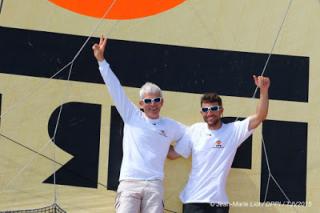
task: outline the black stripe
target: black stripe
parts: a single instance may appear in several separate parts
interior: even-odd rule
[[[252,167],[252,136],[249,136],[237,149],[237,151],[235,156],[233,160],[232,167],[233,168],[251,169]],[[230,123],[236,121],[237,118],[235,117],[223,117],[222,120],[223,123]],[[238,117],[238,121],[243,120],[246,118],[242,118]]]
[[[115,106],[111,106],[110,123],[109,155],[108,164],[108,174],[107,189],[110,190],[116,191],[118,187],[119,183],[120,170],[122,161],[123,153],[123,130],[124,124],[122,119]]]
[[[282,121],[268,120],[263,123],[263,133],[269,165],[270,165],[272,174],[280,185],[290,200],[296,204],[294,205],[306,205],[307,167],[307,160],[308,124],[303,122],[294,122]],[[293,205],[295,204],[288,202],[274,181],[270,179],[268,190],[267,192],[266,189],[269,173],[265,153],[262,145],[261,176],[260,201],[263,202],[266,195],[266,202],[281,202],[282,204]]]
[[[192,93],[201,93],[211,91],[215,91],[222,95],[242,97],[251,97],[255,88],[252,78],[253,74],[260,75],[268,55],[269,54],[195,48],[137,42],[114,40],[109,40],[106,55],[114,71],[125,86],[134,87],[139,87],[148,80],[157,83],[164,90]],[[83,43],[86,37],[78,36],[0,27],[1,38],[0,49],[7,51],[2,51],[0,63],[0,71],[5,73],[49,78],[51,76],[70,61]],[[271,78],[270,98],[278,100],[308,102],[309,72],[309,57],[284,55],[272,55],[265,74]],[[92,40],[75,61],[71,80],[96,83],[103,83],[97,68],[97,64],[92,54],[91,45],[98,40]],[[61,74],[58,78],[65,78]]]

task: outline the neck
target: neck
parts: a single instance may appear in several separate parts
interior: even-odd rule
[[[216,130],[221,128],[222,124],[221,120],[219,120],[219,121],[213,124],[208,124],[208,129],[212,130]]]
[[[156,119],[159,119],[160,117],[160,115],[152,117],[145,114],[145,116],[149,119],[154,119],[152,120]]]

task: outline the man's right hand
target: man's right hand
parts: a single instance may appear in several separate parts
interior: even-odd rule
[[[92,47],[93,51],[93,53],[95,57],[98,61],[102,61],[105,60],[104,55],[105,48],[107,43],[107,38],[104,38],[104,36],[101,36],[100,39],[99,44],[95,43]]]
[[[181,157],[174,149],[173,145],[170,145],[169,152],[168,150],[167,158],[171,160],[174,160],[180,157]]]

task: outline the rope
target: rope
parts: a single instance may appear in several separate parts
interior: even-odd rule
[[[72,60],[59,70],[50,77],[48,78],[49,80],[54,78],[68,67],[71,66],[73,66],[73,64],[80,54],[89,41],[93,36],[93,35],[97,30],[101,24],[102,22],[111,10],[114,5],[117,1],[118,0],[113,0],[113,1],[110,6],[109,6],[92,31],[85,41],[76,53]],[[11,111],[15,108],[20,105],[20,103],[24,101],[24,100],[32,95],[36,92],[41,90],[42,88],[48,84],[49,83],[46,83],[42,84],[33,90],[32,92],[21,98],[19,102],[14,104],[6,111],[0,115],[0,119],[5,115]],[[113,25],[112,29],[114,27]],[[69,72],[71,72],[70,69]]]
[[[269,160],[267,152],[265,143],[263,137],[263,132],[262,135],[262,141],[263,149],[267,166],[268,174],[269,172],[266,187],[266,192],[265,194],[263,203],[265,203],[267,198],[267,195],[269,187],[270,182],[270,178],[274,181],[281,192],[285,197],[288,202],[291,203],[291,201],[275,178],[272,174],[269,162]],[[266,61],[262,71],[260,75],[263,76],[269,63],[270,59],[273,54],[274,49],[278,41],[279,36],[282,29],[287,18],[290,8],[292,4],[293,0],[290,0],[286,9],[285,14],[282,20],[271,49],[269,53]],[[258,86],[257,85],[252,96],[252,99],[256,97],[256,94],[258,90]],[[236,121],[240,119],[237,116]],[[294,208],[297,213],[297,210],[295,206]]]
[[[97,24],[91,34],[87,38],[86,40],[75,55],[71,61],[49,78],[52,79],[60,73],[66,68],[70,65],[67,81],[69,81],[72,73],[73,64],[98,28],[104,19],[111,10],[117,0],[113,0],[110,6],[108,7],[103,16]],[[266,149],[265,143],[262,136],[263,148],[266,160],[267,168],[269,173],[264,201],[265,203],[267,196],[267,192],[269,187],[270,179],[274,181],[281,192],[286,198],[290,202],[291,202],[289,198],[279,184],[272,174]],[[277,43],[279,36],[284,24],[286,19],[293,0],[290,0],[284,18],[283,18],[272,47],[270,53],[269,53],[263,69],[260,76],[263,76],[269,63],[270,59],[273,54],[274,49]],[[54,154],[53,159],[40,153],[5,135],[0,132],[0,136],[38,155],[52,162],[56,165],[63,166],[65,164],[59,163],[56,159]],[[41,87],[50,83],[46,83],[37,88],[12,106],[6,112],[1,114],[0,117],[1,118],[14,109],[23,101],[28,97],[32,95],[35,91],[39,91]],[[58,128],[63,107],[61,104],[59,111],[58,118],[55,127],[54,131],[54,135],[51,139],[55,144],[55,138]],[[258,88],[257,86],[254,92],[252,98],[255,98]],[[0,13],[3,4],[3,0],[0,0]],[[99,185],[106,187],[105,185],[98,182]],[[54,200],[57,201],[56,195],[56,191]],[[175,212],[167,209],[165,211]],[[21,172],[27,167],[25,167],[19,172]],[[235,119],[237,120],[240,118],[238,117]],[[68,171],[74,173],[74,171]],[[82,177],[82,175],[76,174]],[[55,183],[55,177],[54,179],[54,185]],[[32,158],[31,162],[34,160]],[[89,178],[83,177],[87,179]]]
[[[52,141],[55,145],[55,138],[57,133],[58,127],[60,123],[61,116],[63,107],[63,105],[62,104],[59,108],[59,110],[56,123],[55,125],[54,132],[52,139]],[[55,164],[53,164],[53,172],[54,170],[53,177],[53,182],[54,186],[56,186],[56,172]],[[73,62],[70,66],[68,75],[67,80],[68,81],[69,81],[71,76],[73,66]],[[58,202],[57,201],[57,191],[56,187],[54,187],[54,203]],[[55,153],[55,146],[53,146],[53,159],[56,160]]]
[[[75,55],[72,60],[50,77],[51,80],[69,66],[69,71],[67,81],[69,81],[72,73],[73,64],[89,41],[97,30],[101,23],[111,10],[114,5],[118,0],[113,0],[110,6],[108,7],[103,15],[90,34]],[[0,132],[0,136],[36,154],[54,163],[54,171],[56,170],[55,167],[56,164],[63,166],[64,164],[57,162],[55,158],[55,146],[53,152],[53,159],[50,158],[36,151],[31,148],[26,146],[19,142],[1,133]],[[0,118],[7,114],[17,107],[23,105],[20,103],[25,103],[25,99],[29,97],[38,91],[41,91],[41,88],[48,85],[47,82],[33,90],[14,104],[5,112],[0,115]],[[51,141],[55,144],[55,136],[56,136],[60,121],[63,108],[63,104],[59,108],[58,118],[57,119],[54,130],[54,134],[50,141]],[[55,188],[54,189],[54,203],[58,202],[57,201],[56,178],[56,171],[53,174],[53,180]],[[19,174],[23,173],[24,170],[34,161],[35,157],[34,157],[17,173]],[[80,177],[93,181],[93,180],[87,178],[81,175],[77,174]],[[106,186],[98,182],[98,184],[106,188]],[[1,9],[3,1],[1,0],[0,8]],[[10,180],[9,185],[11,184],[13,179]],[[74,170],[70,172],[75,173]]]
[[[3,6],[3,1],[5,0],[0,0],[0,14],[1,14]]]
[[[281,31],[282,29],[288,14],[290,8],[293,1],[294,0],[290,0],[290,1],[287,7],[284,18],[283,18],[280,26],[275,39],[272,47],[270,53],[269,53],[263,69],[261,73],[261,76],[263,76],[265,72],[270,59],[272,55],[277,42]],[[253,98],[255,97],[258,89],[258,88],[257,86],[252,97]]]
[[[59,162],[56,160],[45,155],[40,152],[33,149],[27,146],[12,138],[1,133],[0,132],[0,136],[17,145],[24,148],[25,149],[30,151],[37,155],[42,157],[47,160],[56,164],[56,165],[63,166],[66,164]],[[91,182],[96,182],[96,181],[89,178],[80,174],[76,171],[66,168],[64,169],[72,174],[77,175],[77,176],[85,179]],[[104,188],[108,188],[107,187],[106,185],[99,182],[97,182],[97,184],[104,187]],[[54,139],[52,138],[51,138],[52,140]]]

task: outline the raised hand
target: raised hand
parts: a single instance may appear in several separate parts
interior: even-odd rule
[[[270,85],[270,79],[267,77],[261,76],[257,76],[253,75],[253,77],[255,84],[259,89],[260,87],[260,92],[263,91],[267,91]]]
[[[93,53],[95,57],[98,61],[102,61],[106,58],[104,58],[104,53],[107,42],[107,38],[106,38],[103,36],[101,36],[100,39],[99,44],[95,43],[92,47],[93,51]]]

